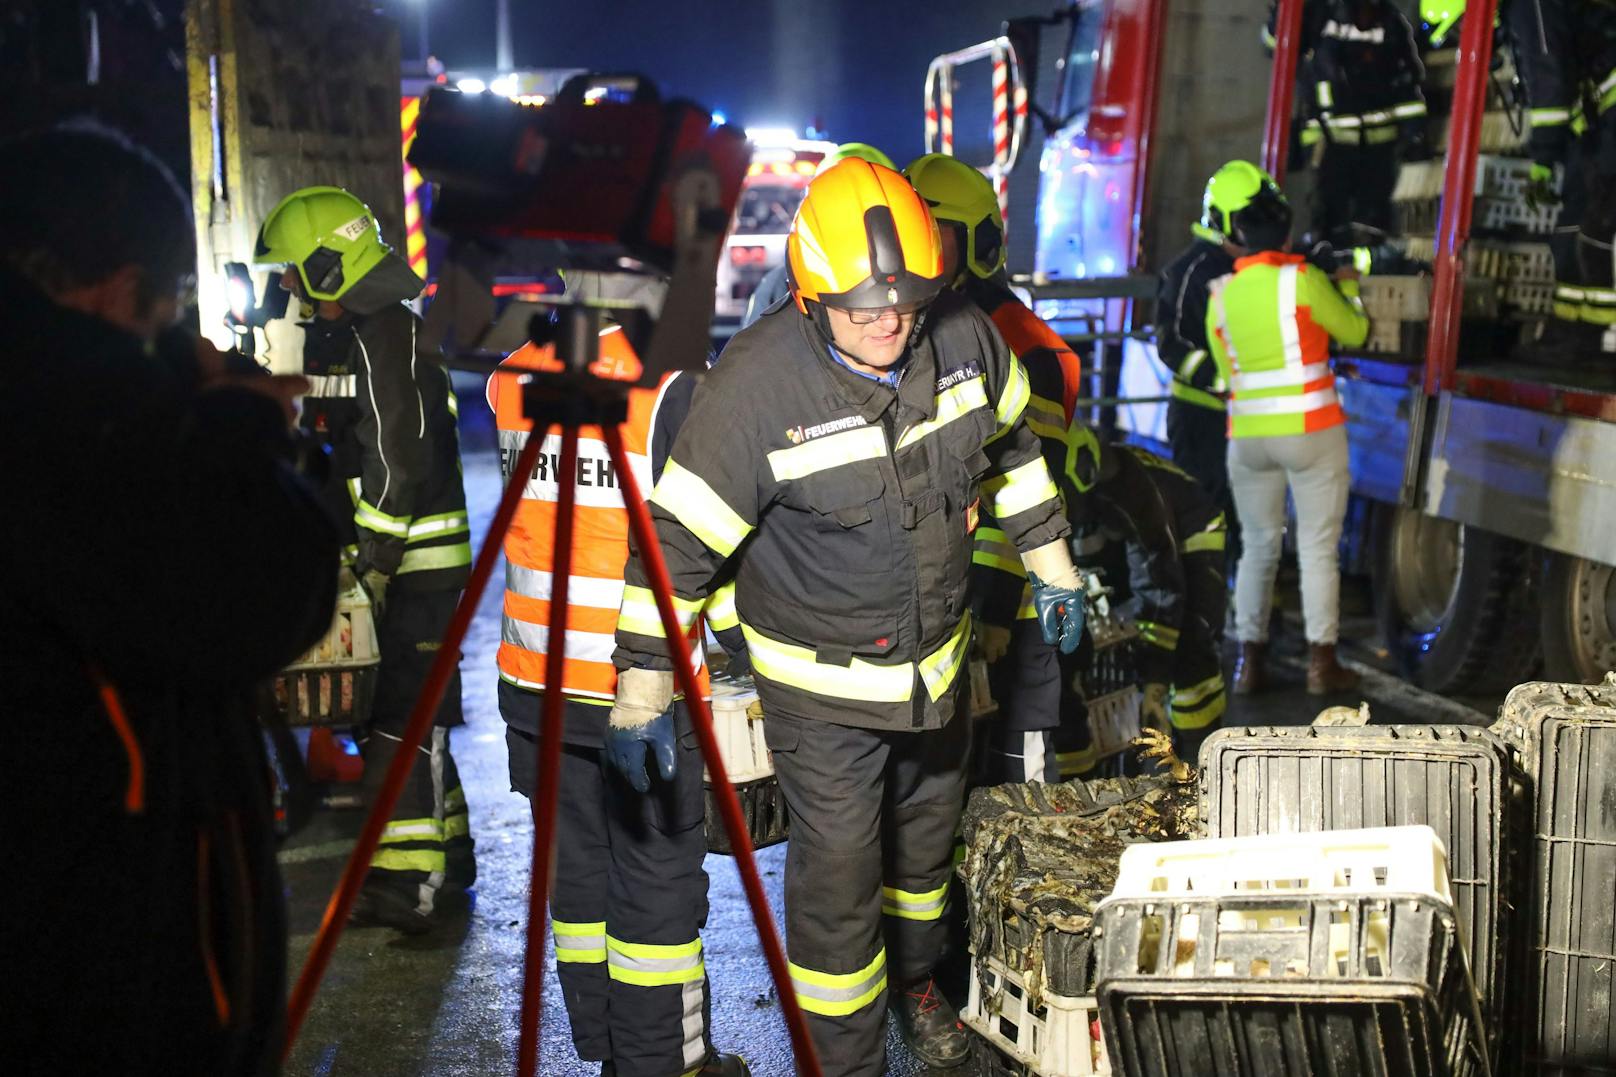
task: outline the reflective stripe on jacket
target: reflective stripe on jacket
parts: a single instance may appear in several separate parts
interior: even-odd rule
[[[1237,260],[1235,274],[1214,286],[1206,325],[1214,358],[1230,383],[1229,428],[1231,438],[1301,434],[1326,429],[1344,422],[1328,357],[1330,339],[1355,348],[1367,338],[1368,322],[1351,281],[1339,291],[1329,277],[1300,255],[1269,251]]]
[[[611,661],[619,612],[626,607],[654,621],[658,615],[649,591],[626,593],[622,574],[628,554],[628,518],[620,482],[598,425],[580,428],[575,485],[574,535],[569,576],[563,690],[570,697],[609,700],[615,696],[616,670]],[[502,679],[532,692],[545,689],[553,572],[561,429],[548,428],[503,546],[507,562],[502,637],[497,659]],[[650,446],[658,413],[678,373],[665,377],[657,389],[630,389],[627,421],[618,428],[642,496],[653,486]],[[495,374],[488,383],[489,402],[496,413],[502,472],[507,480],[530,435],[531,427],[523,412],[521,375]],[[613,327],[600,335],[601,356],[592,372],[598,377],[631,381],[639,376],[639,361],[620,329]],[[551,348],[528,344],[505,360],[508,366],[554,372],[562,369]]]
[[[811,322],[790,305],[770,312],[734,337],[699,389],[650,504],[680,609],[690,620],[736,561],[736,610],[766,712],[869,728],[904,730],[940,727],[955,716],[970,633],[969,586],[972,540],[984,493],[995,499],[1001,526],[1018,552],[1039,547],[1068,533],[1055,487],[1024,415],[1030,395],[1027,376],[984,315],[950,292],[935,301],[895,389],[839,365]],[[654,625],[629,619],[626,601],[617,636],[617,665],[667,668],[666,643]],[[645,571],[635,555],[624,577],[631,587],[644,587]]]

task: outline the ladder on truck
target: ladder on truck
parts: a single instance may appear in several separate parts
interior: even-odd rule
[[[1008,36],[1000,36],[981,43],[935,57],[929,65],[925,83],[925,145],[927,153],[954,154],[954,68],[988,59],[992,65],[993,161],[987,173],[994,186],[1001,213],[1008,219],[1009,176],[1018,158],[1025,132],[1028,110],[1026,86],[1015,47]]]

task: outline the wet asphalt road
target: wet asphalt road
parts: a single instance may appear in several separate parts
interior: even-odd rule
[[[532,831],[525,800],[508,790],[503,724],[497,711],[494,654],[498,643],[501,572],[497,571],[464,647],[463,673],[466,726],[453,732],[453,748],[467,795],[477,847],[479,883],[445,926],[433,935],[411,939],[381,928],[347,929],[285,1072],[296,1077],[508,1074],[514,1072]],[[785,1077],[792,1072],[785,1029],[732,859],[708,856],[712,909],[704,938],[716,1044],[745,1056],[759,1077]],[[283,847],[282,864],[289,895],[293,976],[303,960],[362,818],[359,811],[321,811]],[[492,429],[478,384],[459,380],[466,484],[478,543],[498,495],[499,476]],[[1236,700],[1228,724],[1304,724],[1328,703],[1356,704],[1358,697],[1318,700],[1304,695],[1299,640],[1288,649],[1276,642],[1275,690],[1254,700]],[[557,1077],[598,1073],[598,1067],[577,1061],[571,1045],[548,941],[539,1072]],[[1466,713],[1382,676],[1364,686],[1377,722],[1467,720]],[[784,845],[761,851],[758,861],[778,923],[782,909]],[[904,1075],[977,1072],[972,1068],[931,1072],[907,1053],[894,1035],[889,1038],[889,1073]],[[1494,702],[1474,701],[1468,720],[1482,721]],[[1374,662],[1374,654],[1359,649],[1356,656]]]

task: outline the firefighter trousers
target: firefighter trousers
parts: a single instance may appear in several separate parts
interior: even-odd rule
[[[1181,555],[1186,585],[1185,613],[1174,659],[1169,712],[1176,755],[1188,762],[1195,762],[1202,741],[1221,725],[1227,702],[1222,672],[1221,647],[1228,594],[1224,550],[1201,550]]]
[[[791,819],[785,888],[788,953],[794,989],[806,1015],[826,1077],[884,1073],[888,993],[925,985],[946,945],[948,896],[955,836],[963,806],[971,724],[962,709],[943,729],[909,732],[879,731],[769,713],[764,730]]]
[[[446,885],[463,889],[475,882],[475,860],[466,802],[449,743],[449,727],[462,723],[459,670],[455,669],[435,718],[435,724],[418,750],[417,758],[372,860],[368,884],[407,889],[422,914],[430,916],[435,910],[438,895]],[[381,657],[369,730],[360,745],[365,759],[364,786],[368,800],[375,797],[394,758],[410,714],[436,655],[460,592],[392,590],[376,630]]]
[[[991,783],[1060,780],[1053,734],[1061,723],[1062,689],[1057,649],[1044,642],[1038,620],[1018,619],[1012,627],[1009,651],[989,668],[989,682],[998,710],[988,742],[988,779]]]
[[[1229,557],[1237,557],[1239,533],[1227,468],[1227,415],[1225,411],[1212,409],[1179,398],[1168,401],[1166,424],[1173,462],[1192,477],[1225,514]]]
[[[700,934],[708,913],[702,756],[681,707],[680,751],[675,778],[669,783],[653,772],[651,793],[640,795],[606,765],[601,748],[568,743],[562,745],[551,916],[558,974],[578,1057],[586,1061],[611,1061],[619,1077],[673,1077],[699,1068],[711,1052],[708,988]],[[531,799],[536,786],[538,738],[513,727],[507,729],[512,789]],[[502,684],[502,711],[507,693],[522,691]]]
[[[1340,250],[1354,246],[1358,225],[1386,234],[1392,230],[1392,197],[1396,184],[1399,166],[1399,150],[1397,140],[1362,145],[1334,141],[1326,145],[1318,170],[1318,184],[1313,222],[1314,238],[1327,240]]]
[[[1566,161],[1562,205],[1550,243],[1555,265],[1556,284],[1553,307],[1554,316],[1563,321],[1596,327],[1599,332],[1616,324],[1616,254],[1611,247],[1616,236],[1616,108],[1605,112],[1596,130],[1575,144]]]

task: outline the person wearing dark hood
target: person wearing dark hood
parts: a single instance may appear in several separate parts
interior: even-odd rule
[[[363,743],[367,792],[379,790],[466,580],[472,559],[456,427],[457,404],[446,369],[417,353],[418,317],[407,305],[425,284],[382,239],[376,217],[362,201],[338,187],[308,187],[288,195],[265,217],[254,254],[258,263],[286,266],[281,285],[299,297],[305,308],[304,372],[313,384],[302,424],[332,447],[332,475],[323,492],[329,507],[345,523],[349,570],[360,580],[378,611],[377,630],[381,658],[369,729]],[[448,728],[462,723],[459,674],[456,670],[375,855],[352,917],[356,923],[385,925],[410,933],[425,932],[442,920],[441,895],[446,887],[463,890],[476,880],[466,801],[449,747]]]
[[[291,405],[304,379],[273,377],[173,327],[195,284],[196,256],[188,197],[157,158],[108,129],[77,123],[10,139],[0,186],[0,324],[8,390],[0,399],[0,445],[14,507],[0,524],[0,675],[6,687],[8,860],[17,878],[0,943],[13,984],[0,1053],[11,1073],[268,1074],[276,1072],[285,990],[286,925],[261,734],[253,718],[252,687],[304,653],[331,625],[339,543],[327,516],[289,464]]]

